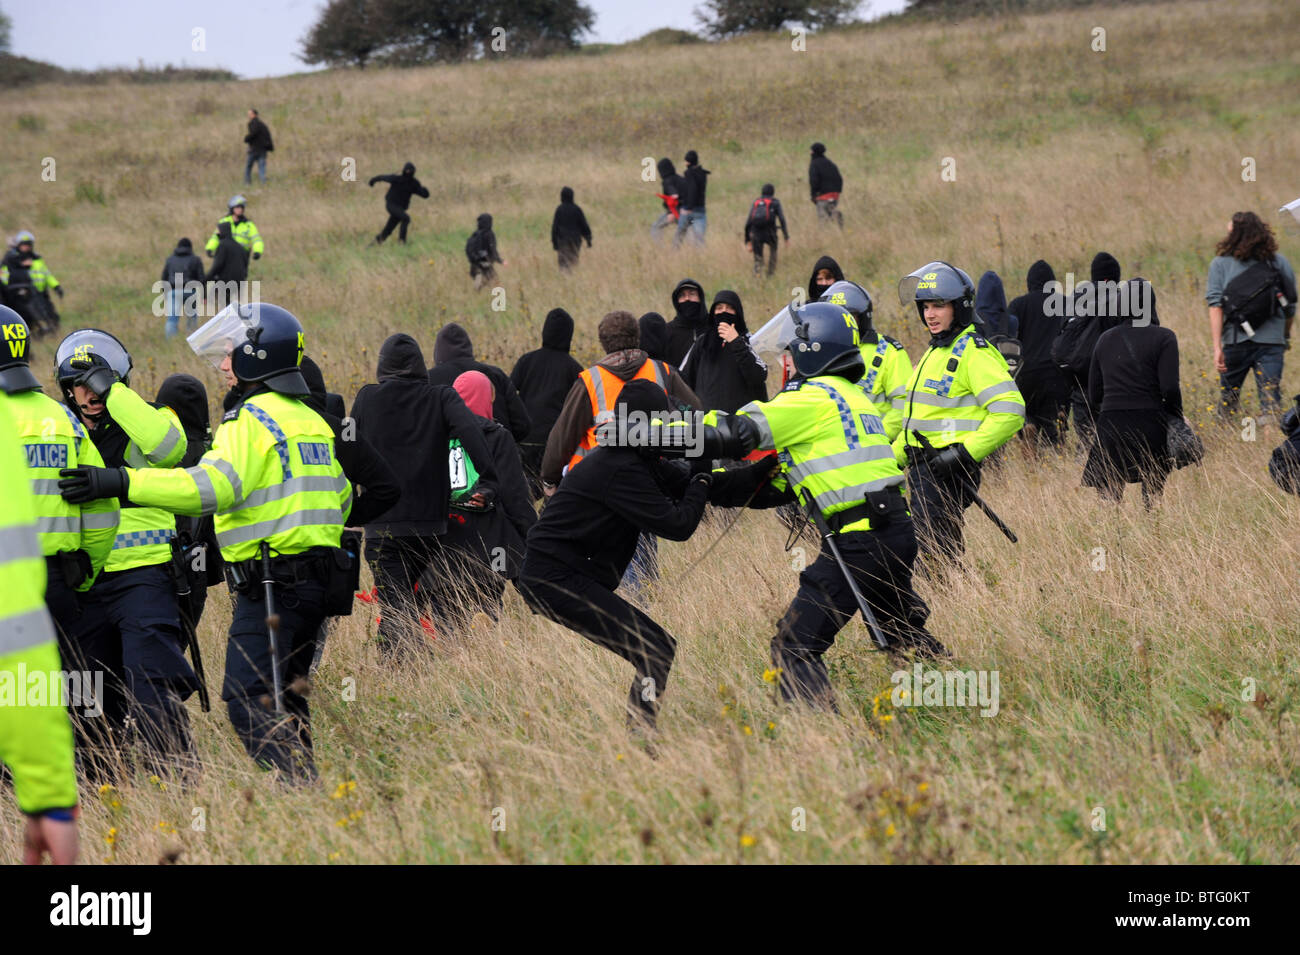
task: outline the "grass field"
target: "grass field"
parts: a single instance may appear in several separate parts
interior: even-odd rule
[[[821,253],[830,253],[877,298],[877,324],[919,355],[923,332],[893,294],[897,278],[934,257],[1002,274],[1013,296],[1036,257],[1083,277],[1098,248],[1155,284],[1161,321],[1180,335],[1185,405],[1209,445],[1205,465],[1174,475],[1159,510],[1145,514],[1134,488],[1117,510],[1080,487],[1074,456],[1028,461],[1013,447],[985,494],[1022,539],[1013,547],[972,509],[965,572],[941,590],[922,582],[934,633],[956,652],[958,667],[999,672],[1000,711],[890,706],[892,663],[876,655],[860,622],[846,629],[829,657],[842,711],[837,717],[781,707],[765,674],[768,641],[796,586],[798,559],[771,513],[747,512],[701,566],[692,566],[727,525],[724,515],[683,545],[664,545],[665,571],[649,609],[679,640],[679,657],[664,698],[660,759],[650,760],[622,731],[629,667],[527,611],[512,591],[501,624],[438,640],[429,661],[395,673],[378,662],[371,606],[338,623],[312,695],[321,788],[288,793],[249,763],[222,712],[192,714],[206,772],[185,791],[139,778],[108,794],[84,793],[85,860],[213,862],[1298,862],[1297,501],[1274,488],[1264,470],[1277,427],[1213,429],[1209,409],[1216,396],[1203,294],[1205,269],[1233,211],[1252,208],[1268,218],[1297,192],[1300,55],[1286,2],[1245,0],[1114,7],[945,25],[886,25],[811,38],[801,53],[785,37],[397,72],[343,72],[239,83],[33,88],[0,104],[3,230],[27,228],[66,287],[65,324],[102,326],[134,349],[137,388],[150,395],[168,372],[208,374],[179,339],[165,343],[150,288],[179,235],[203,243],[232,193],[244,190],[268,251],[252,268],[263,298],[294,310],[332,389],[351,397],[372,376],[379,345],[394,330],[415,333],[431,361],[435,330],[452,319],[468,327],[481,358],[507,366],[538,342],[542,315],[559,304],[575,315],[577,358],[596,359],[595,323],[610,308],[669,312],[668,291],[683,274],[741,294],[753,329],[783,304]],[[647,238],[658,207],[641,161],[694,148],[710,171],[708,247],[675,251]],[[749,201],[768,180],[785,201],[793,237],[775,281],[755,280],[739,235]],[[413,160],[433,199],[414,202],[411,246],[367,247],[383,220],[382,192],[364,181]],[[819,231],[804,191],[808,143],[821,139],[846,176],[845,231]],[[560,276],[546,238],[560,186],[573,186],[596,235],[573,276]],[[480,211],[496,215],[505,310],[472,291],[461,247]],[[276,136],[268,186],[242,186],[243,111],[258,106]],[[210,678],[220,673],[229,605],[214,589],[201,633]],[[13,861],[20,816],[0,800],[0,861]],[[47,378],[54,346],[42,343],[33,362]],[[1095,26],[1105,28],[1106,51],[1092,51]],[[1300,243],[1285,235],[1282,250],[1296,262]]]

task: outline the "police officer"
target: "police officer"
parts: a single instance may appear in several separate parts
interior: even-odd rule
[[[731,416],[709,412],[704,447],[706,456],[740,458],[755,448],[778,451],[778,473],[763,485],[771,470],[770,459],[735,470],[715,481],[714,503],[770,507],[795,499],[816,513],[833,533],[849,573],[877,619],[891,651],[931,656],[947,655],[946,649],[923,628],[929,610],[912,588],[912,566],[917,554],[917,541],[903,492],[904,477],[891,449],[878,408],[855,385],[864,375],[857,321],[841,306],[821,302],[790,308],[796,335],[782,359],[789,382],[771,401],[748,403]],[[834,696],[822,657],[859,606],[844,571],[826,548],[800,576],[800,586],[771,643],[771,659],[778,670],[783,698],[834,707]]]
[[[352,505],[352,488],[339,463],[330,425],[303,400],[310,392],[300,370],[305,337],[299,319],[279,306],[263,303],[228,306],[191,337],[191,345],[233,379],[241,400],[223,416],[211,448],[194,468],[166,470],[123,468],[69,470],[61,484],[72,500],[122,495],[133,504],[191,515],[215,514],[216,535],[236,597],[227,650],[223,693],[231,722],[252,759],[298,781],[315,780],[308,705],[303,686],[323,619],[337,610],[338,587],[331,588],[343,527]],[[263,582],[270,573],[274,614],[268,614]],[[345,596],[350,609],[353,583],[347,582]],[[283,687],[282,700],[275,700],[276,687]],[[268,632],[273,624],[275,657]]]
[[[0,594],[0,681],[24,688],[30,675],[57,673],[62,669],[53,624],[42,599],[45,577],[30,479],[11,416],[12,399],[0,393],[0,501]],[[56,706],[0,706],[0,761],[9,769],[18,806],[27,817],[24,862],[36,864],[47,850],[55,863],[70,864],[76,861],[78,842],[76,820],[78,794],[73,752],[73,736],[66,711]]]
[[[9,406],[28,465],[35,502],[37,532],[47,571],[46,603],[58,628],[61,652],[71,661],[75,659],[69,638],[80,615],[77,593],[90,589],[112,551],[120,519],[117,500],[100,500],[80,506],[63,501],[57,486],[59,469],[78,466],[104,466],[102,457],[78,417],[65,406],[44,394],[29,366],[30,335],[27,326],[13,310],[0,305],[0,330],[4,337],[0,349],[0,389],[10,396]]]
[[[223,222],[230,224],[232,236],[254,260],[260,259],[264,251],[264,242],[255,224],[246,217],[245,205],[247,201],[243,195],[235,195],[228,201],[228,214],[218,221],[218,225]],[[218,231],[214,231],[204,247],[209,257],[213,257],[219,242]]]
[[[873,302],[866,290],[855,282],[842,280],[832,284],[822,295],[819,301],[831,303],[850,313],[857,322],[861,344],[860,349],[866,371],[857,386],[879,408],[887,437],[892,442],[901,429],[903,399],[912,371],[910,359],[902,343],[875,330],[873,326]]]
[[[31,260],[27,268],[33,290],[43,298],[45,308],[55,328],[59,324],[60,317],[50,296],[53,291],[61,300],[64,295],[63,287],[55,275],[51,271],[43,258],[34,248],[35,235],[27,230],[20,230],[14,238],[14,249],[19,259],[24,261]],[[0,283],[8,283],[7,269],[0,265]]]
[[[963,552],[963,515],[980,483],[980,462],[1013,437],[1025,424],[1025,403],[1002,355],[983,338],[973,325],[975,287],[968,274],[946,262],[933,261],[901,279],[898,294],[903,305],[913,303],[931,336],[928,348],[913,371],[904,396],[902,430],[892,443],[899,463],[910,465],[908,480],[922,554],[955,561]]]

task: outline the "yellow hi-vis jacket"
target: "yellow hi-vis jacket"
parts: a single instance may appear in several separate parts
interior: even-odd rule
[[[857,383],[862,391],[879,407],[887,438],[892,442],[901,429],[903,400],[912,370],[910,359],[901,342],[875,332],[870,332],[860,347],[865,367],[864,377]]]
[[[215,515],[215,532],[223,557],[230,563],[256,557],[264,540],[277,555],[294,555],[316,546],[338,547],[352,500],[352,489],[335,454],[333,430],[319,414],[298,399],[268,391],[260,391],[226,414],[215,435],[212,447],[195,466],[187,469],[128,471],[130,502],[186,515]]]
[[[75,807],[78,797],[71,724],[65,706],[46,698],[43,705],[25,697],[33,674],[43,674],[47,691],[55,689],[48,684],[62,669],[54,627],[44,602],[46,581],[45,564],[37,536],[29,474],[10,412],[10,398],[0,393],[0,502],[0,594],[4,594],[0,606],[0,761],[10,768],[17,804],[26,814]]]
[[[264,252],[264,242],[255,224],[250,220],[246,218],[239,222],[235,221],[233,215],[225,215],[219,222],[229,222],[231,226],[232,237],[248,252],[260,255]],[[215,230],[205,245],[205,250],[209,253],[214,253],[219,243],[219,234]]]
[[[104,462],[78,417],[65,405],[36,389],[11,395],[9,403],[20,444],[25,453],[34,500],[37,529],[43,556],[52,556],[60,552],[82,550],[90,559],[93,574],[77,588],[87,591],[110,556],[119,527],[119,507],[116,499],[97,500],[81,505],[68,503],[62,498],[58,486],[60,469],[82,466],[104,467]]]
[[[905,446],[921,447],[912,430],[918,430],[938,449],[960,442],[975,461],[981,461],[1013,436],[1024,425],[1025,403],[1002,355],[972,327],[967,327],[946,346],[928,348],[913,372],[903,399],[902,430],[892,443],[898,462],[906,464]]]

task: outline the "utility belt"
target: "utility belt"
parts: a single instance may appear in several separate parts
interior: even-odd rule
[[[901,484],[866,493],[863,503],[828,516],[825,522],[834,533],[839,534],[846,526],[865,519],[870,520],[873,529],[882,528],[907,515],[908,510],[906,501]]]
[[[361,536],[360,532],[344,530],[340,547],[314,547],[297,554],[271,556],[268,561],[271,581],[288,588],[310,582],[326,585],[325,608],[327,617],[351,615],[354,596],[360,585],[360,562]],[[230,591],[254,601],[264,600],[265,569],[261,557],[255,557],[237,562],[225,562],[225,575]],[[286,605],[295,606],[286,598]]]

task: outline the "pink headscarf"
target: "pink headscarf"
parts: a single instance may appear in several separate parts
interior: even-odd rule
[[[478,371],[467,371],[458,376],[453,383],[453,387],[471,411],[481,417],[492,419],[492,384],[486,375]]]

